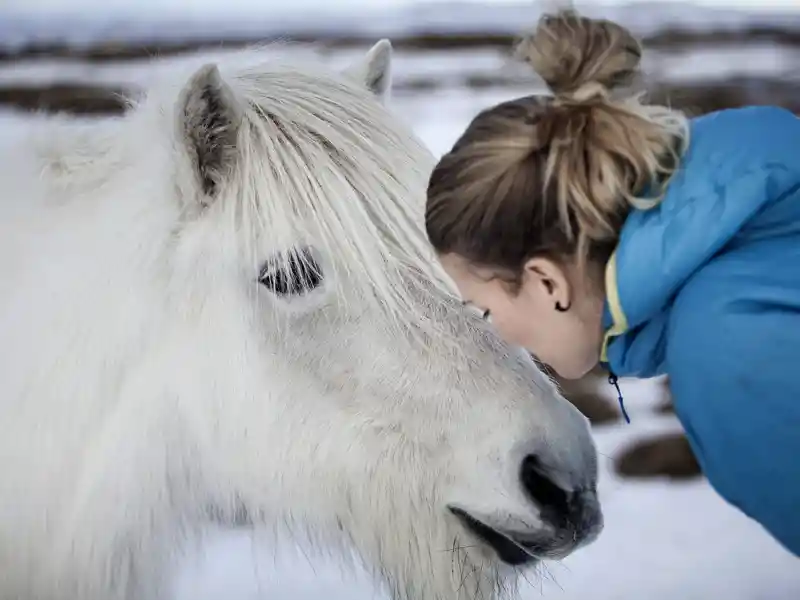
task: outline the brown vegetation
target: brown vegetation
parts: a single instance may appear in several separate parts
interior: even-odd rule
[[[653,88],[650,93],[650,98],[655,102],[668,104],[686,111],[695,116],[718,110],[748,105],[762,105],[767,104],[781,106],[800,115],[800,79],[787,79],[751,77],[736,77],[717,82],[686,84],[682,85],[668,84],[661,84]]]
[[[199,39],[191,41],[145,41],[139,44],[109,41],[82,48],[75,48],[64,45],[34,43],[14,49],[0,49],[0,61],[28,58],[65,58],[95,62],[139,59],[174,55],[203,50],[226,48],[230,49],[246,45],[266,43],[279,40],[297,43],[312,43],[322,48],[341,49],[368,46],[375,42],[374,36],[355,35],[292,33],[226,40],[222,39]],[[764,43],[788,46],[800,46],[800,31],[793,27],[776,24],[735,29],[722,29],[709,31],[666,28],[642,39],[645,47],[656,50],[690,49],[699,46],[739,45],[749,43]],[[393,45],[398,49],[420,51],[490,48],[509,49],[516,39],[509,32],[454,32],[420,31],[409,35],[392,37]]]
[[[739,78],[717,82],[686,84],[681,85],[661,84],[652,88],[650,94],[654,101],[667,103],[697,115],[721,109],[753,104],[773,104],[782,106],[800,114],[800,81],[759,78]],[[32,111],[61,112],[84,115],[119,114],[125,110],[124,94],[136,91],[86,84],[19,85],[0,88],[0,106]],[[399,81],[395,89],[398,94],[409,93],[422,93],[439,87],[435,79],[420,78]],[[500,83],[475,76],[467,77],[467,83],[479,88],[491,87]]]
[[[702,475],[700,466],[692,450],[686,437],[683,433],[674,433],[646,439],[633,444],[619,454],[615,461],[615,471],[620,475],[631,478],[642,478],[665,477],[673,479],[687,479],[697,477]]]
[[[18,86],[6,88],[0,87],[0,105],[26,111],[40,111],[54,113],[68,113],[78,115],[110,115],[122,113],[126,107],[123,97],[125,91],[121,89],[79,84],[54,84],[41,86]]]
[[[555,377],[563,396],[585,415],[594,426],[616,422],[621,419],[621,414],[618,406],[602,393],[603,385],[608,385],[605,372],[598,368],[578,380],[565,380]]]

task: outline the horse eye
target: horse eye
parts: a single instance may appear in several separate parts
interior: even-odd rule
[[[319,263],[308,249],[291,251],[279,257],[275,257],[264,264],[258,278],[258,282],[272,292],[279,296],[298,296],[303,295],[321,286],[324,280],[323,272]]]
[[[466,307],[472,310],[478,314],[480,318],[486,321],[491,322],[491,313],[489,309],[482,309],[484,310],[479,309],[470,303],[466,301],[462,301],[462,306]]]

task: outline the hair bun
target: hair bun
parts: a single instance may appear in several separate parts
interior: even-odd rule
[[[579,102],[598,96],[605,97],[613,89],[629,85],[637,75],[642,53],[641,45],[626,28],[611,21],[587,18],[570,9],[542,16],[534,32],[524,37],[517,46],[516,54],[531,66],[544,81],[555,96]]]

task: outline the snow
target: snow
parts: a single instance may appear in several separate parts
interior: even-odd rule
[[[800,596],[800,561],[784,550],[755,523],[724,502],[703,479],[687,482],[621,480],[612,473],[610,462],[627,444],[655,433],[680,430],[674,416],[657,414],[653,409],[658,399],[652,382],[623,381],[623,391],[633,423],[596,428],[596,438],[601,457],[601,494],[607,526],[597,542],[559,563],[548,563],[546,570],[523,587],[523,599],[572,600],[726,600],[797,600]],[[268,599],[384,600],[388,597],[371,583],[363,571],[346,572],[335,558],[312,558],[289,542],[277,551],[241,532],[210,531],[203,553],[188,558],[176,580],[175,600],[263,600]],[[478,110],[523,92],[507,87],[466,90],[461,84],[466,73],[520,76],[498,52],[482,50],[466,52],[397,53],[395,77],[400,82],[424,75],[447,83],[436,90],[416,92],[407,90],[395,93],[391,105],[438,155],[447,150]],[[0,13],[0,45],[15,45],[23,40],[59,38],[74,25],[68,36],[84,43],[103,36],[119,25],[126,39],[150,33],[174,34],[175,23],[164,19],[159,26],[148,29],[156,20],[152,14],[131,12],[129,3],[74,1],[71,18],[37,18],[35,6],[44,11],[57,3],[5,0]],[[663,56],[653,59],[659,78],[696,79],[737,74],[785,74],[798,64],[798,52],[767,45],[745,49],[703,49],[688,56]],[[453,26],[453,14],[462,16],[459,26],[495,25],[515,30],[529,16],[520,17],[523,3],[471,3],[468,11],[428,0],[418,13],[408,8],[412,3],[395,0],[381,16],[366,18],[359,26],[378,34],[427,23]],[[0,63],[0,86],[61,80],[144,86],[167,62],[87,65],[73,61],[49,61]],[[623,14],[644,27],[663,24],[670,16],[685,20],[686,4],[647,3],[634,11],[616,5],[608,16]],[[248,6],[256,16],[251,20],[254,31],[300,18],[287,9],[276,18],[273,2],[260,0]],[[694,25],[707,26],[712,17],[733,24],[752,23],[743,12],[708,4],[691,12]],[[329,29],[352,22],[352,6],[368,11],[367,0],[347,0],[328,24],[315,8],[318,25]],[[0,112],[0,136],[24,135],[27,122],[35,118],[5,111]],[[192,3],[197,33],[209,28],[210,5]],[[332,64],[341,65],[355,57],[354,50],[326,54]],[[794,9],[773,10],[773,18],[800,20],[800,10]],[[174,15],[185,3],[147,0]],[[243,32],[249,19],[229,20]],[[225,7],[240,6],[250,0],[226,0]],[[308,2],[294,0],[293,7],[308,7]],[[214,32],[225,31],[224,22]]]

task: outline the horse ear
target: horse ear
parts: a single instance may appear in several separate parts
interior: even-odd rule
[[[367,53],[364,57],[344,70],[344,74],[365,86],[383,101],[385,101],[391,89],[392,77],[391,67],[393,50],[391,43],[388,39],[380,39]]]
[[[182,91],[180,104],[183,138],[194,164],[204,194],[208,197],[214,197],[230,172],[236,160],[237,138],[243,115],[243,110],[233,91],[223,79],[216,64],[209,64],[200,68],[190,79]]]

